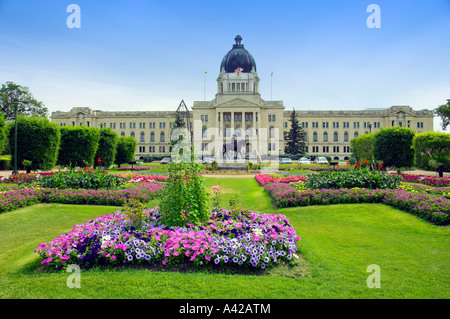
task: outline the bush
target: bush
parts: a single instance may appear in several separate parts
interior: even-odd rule
[[[99,166],[108,168],[114,164],[117,148],[118,139],[118,135],[112,129],[108,128],[104,128],[99,130],[99,134],[100,136],[97,151],[94,158],[95,159],[94,166]],[[101,161],[98,160],[100,157]]]
[[[400,127],[392,127],[390,128],[381,128],[374,136],[374,158],[382,162],[385,167],[394,167],[398,168],[407,167],[412,167],[414,163],[414,152],[412,148],[412,144],[415,132],[408,128]]]
[[[23,160],[32,160],[30,170],[51,170],[55,166],[58,155],[61,135],[58,126],[55,124],[50,122],[47,118],[27,117],[18,117],[17,124],[17,148],[18,152],[17,157],[17,163],[18,169],[23,169]],[[8,136],[10,147],[12,153],[11,162],[14,163],[15,128],[14,122],[10,124]]]
[[[413,140],[414,158],[416,167],[428,170],[437,170],[442,178],[443,174],[443,171],[450,171],[450,134],[430,131],[430,132],[416,134]]]
[[[115,164],[118,164],[119,168],[122,163],[128,163],[129,161],[133,161],[137,143],[135,139],[132,137],[125,137],[123,136],[118,139],[115,160]]]
[[[373,158],[373,144],[375,132],[370,134],[365,134],[357,137],[351,140],[351,150],[352,154],[357,162],[363,162],[367,160],[367,161],[371,162]]]
[[[309,176],[306,186],[310,189],[329,189],[352,188],[356,187],[360,188],[379,189],[396,188],[398,185],[401,177],[397,175],[393,175],[378,171],[370,171],[367,169],[353,169],[355,170],[343,171],[327,171]]]
[[[68,167],[92,167],[94,163],[94,157],[98,148],[100,135],[98,129],[81,126],[76,127],[63,127],[60,129],[61,133],[61,139],[60,150],[58,160],[58,164]]]
[[[86,168],[84,169],[76,170],[70,167],[68,171],[60,171],[51,175],[47,175],[37,180],[37,183],[43,187],[47,188],[70,189],[116,189],[122,186],[126,181],[126,179],[117,175],[109,174],[99,169],[95,170]]]
[[[7,139],[7,124],[5,120],[4,114],[0,112],[0,153],[1,155],[5,147]]]

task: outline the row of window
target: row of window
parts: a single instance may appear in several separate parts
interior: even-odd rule
[[[323,146],[322,149],[322,153],[329,153],[330,149],[330,147],[328,146]],[[312,153],[319,153],[319,146],[312,146]],[[343,146],[343,153],[350,153],[350,146]],[[339,153],[340,151],[340,147],[338,146],[333,146],[333,153]],[[308,152],[308,150],[305,151]]]
[[[333,135],[333,142],[338,142],[339,140],[339,134],[338,132],[334,132]],[[315,132],[313,134],[313,142],[318,142],[318,134],[319,133]],[[323,134],[323,142],[328,142],[328,134],[329,133],[325,132]],[[344,142],[348,142],[349,140],[349,136],[348,132],[344,132]],[[359,133],[358,132],[354,132],[354,138],[358,137],[359,135]],[[306,136],[306,133],[305,134]]]
[[[120,122],[122,123],[118,123],[120,129],[126,129],[127,127],[126,122]],[[130,122],[129,124],[129,128],[132,129],[136,129],[136,122]],[[140,122],[139,124],[139,128],[141,129],[145,129],[146,127],[146,122]],[[159,128],[163,129],[166,128],[166,122],[159,122]],[[149,122],[149,128],[156,128],[156,122]],[[115,122],[111,122],[109,126],[110,128],[115,129],[116,129],[116,124]],[[100,123],[100,128],[105,128],[107,127],[107,123]],[[169,127],[172,128],[174,122],[169,122]],[[89,127],[89,121],[88,123],[87,127],[88,125]],[[82,123],[79,124],[82,125]]]
[[[145,153],[146,151],[146,146],[139,146],[139,153]],[[148,148],[148,152],[151,153],[155,153],[155,146],[149,146]],[[165,153],[165,146],[159,146],[159,153]]]
[[[226,123],[227,121],[230,122],[231,120],[231,113],[227,113],[223,114],[223,119]],[[242,121],[242,113],[235,113],[234,116],[234,121]],[[253,121],[253,114],[245,114],[245,121]],[[202,116],[202,121],[208,121],[208,115],[205,115],[205,120],[203,120],[203,114]],[[220,121],[220,114],[218,117],[218,121]],[[258,118],[256,115],[256,120],[257,122]]]

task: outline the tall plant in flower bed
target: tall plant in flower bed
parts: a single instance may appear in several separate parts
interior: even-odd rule
[[[208,200],[203,178],[201,175],[201,170],[198,164],[191,160],[189,163],[173,161],[169,165],[169,177],[166,181],[166,185],[163,191],[160,204],[161,215],[161,222],[169,226],[183,226],[188,222],[195,225],[204,222],[208,217]]]
[[[175,266],[181,264],[188,264],[196,266],[226,266],[257,268],[262,269],[273,266],[284,261],[288,262],[296,260],[297,242],[300,238],[283,215],[261,214],[249,210],[237,216],[224,209],[213,212],[206,223],[195,226],[189,223],[182,227],[168,227],[161,223],[161,216],[158,207],[145,211],[140,227],[136,227],[125,213],[118,212],[97,218],[85,224],[75,226],[70,233],[58,236],[54,240],[40,244],[35,251],[42,257],[41,263],[54,268],[62,268],[66,265],[74,263],[86,267],[98,265],[131,265],[136,264],[152,266],[157,265]]]

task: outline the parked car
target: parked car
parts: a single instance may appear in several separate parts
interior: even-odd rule
[[[314,164],[329,164],[328,160],[324,157],[319,157],[314,160]]]
[[[292,164],[292,160],[289,158],[282,158],[280,162],[280,164]]]
[[[298,160],[298,164],[304,164],[308,165],[312,163],[311,162],[309,158],[303,157]]]
[[[203,157],[203,159],[202,163],[205,164],[209,164],[213,163],[214,159],[213,157]]]
[[[165,157],[159,162],[162,164],[169,164],[167,163],[171,162],[171,157]]]

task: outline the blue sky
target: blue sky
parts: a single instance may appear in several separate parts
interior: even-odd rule
[[[243,38],[243,43],[256,60],[262,98],[284,101],[286,109],[309,110],[342,110],[389,107],[393,105],[409,105],[415,109],[432,109],[446,102],[450,95],[450,0],[356,0],[234,1],[164,1],[0,0],[0,83],[11,81],[29,87],[35,98],[44,102],[50,111],[60,110],[66,111],[75,106],[84,106],[107,111],[120,110],[174,110],[182,99],[191,107],[194,100],[204,100],[204,83],[206,83],[206,100],[212,100],[216,92],[216,80],[222,58],[233,45],[235,35],[240,34]],[[69,29],[65,23],[70,14],[66,10],[71,3],[79,5],[81,12],[81,29]],[[368,28],[366,21],[370,14],[366,10],[370,4],[377,4],[381,11],[381,28]],[[437,119],[434,130],[441,130]]]

